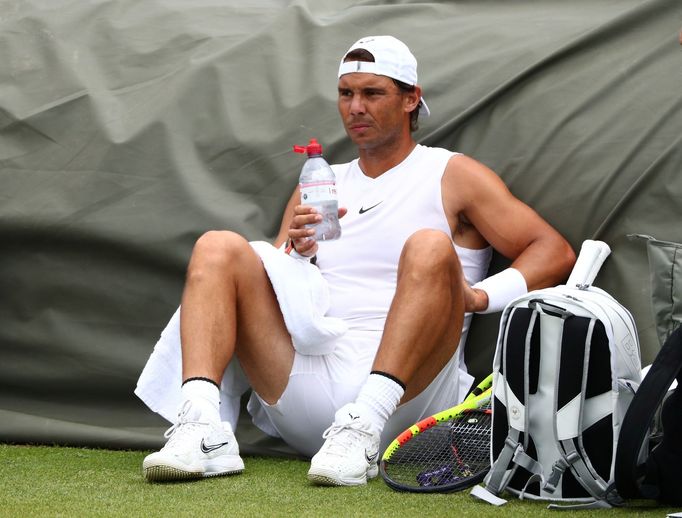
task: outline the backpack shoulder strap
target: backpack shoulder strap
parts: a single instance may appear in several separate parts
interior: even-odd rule
[[[527,372],[530,343],[538,316],[536,312],[529,308],[509,307],[505,312],[495,360],[496,377],[493,382],[495,397],[504,403],[507,412],[508,432],[502,449],[493,463],[485,481],[487,490],[497,496],[504,490],[514,474],[519,464],[517,460],[524,456],[524,450],[526,446],[528,425],[528,413],[526,407],[528,396]],[[493,407],[493,417],[495,412],[495,407]]]

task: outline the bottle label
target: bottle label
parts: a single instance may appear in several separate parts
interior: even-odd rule
[[[337,199],[337,194],[335,182],[331,181],[319,181],[300,185],[301,198],[302,204],[317,203]]]

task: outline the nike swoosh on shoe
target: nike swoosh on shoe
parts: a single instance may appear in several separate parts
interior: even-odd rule
[[[205,444],[204,439],[202,439],[201,443],[200,448],[203,453],[209,453],[229,444],[229,441],[214,444],[210,445]]]
[[[365,455],[365,457],[367,461],[367,462],[371,464],[372,462],[376,461],[379,452],[377,451],[370,455],[369,455],[366,450]]]

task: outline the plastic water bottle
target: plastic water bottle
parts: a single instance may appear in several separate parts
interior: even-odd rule
[[[300,192],[302,204],[314,207],[318,213],[322,215],[322,221],[318,224],[305,226],[315,228],[314,239],[321,241],[337,239],[341,237],[341,229],[338,216],[338,202],[335,179],[335,174],[322,155],[322,147],[316,139],[312,138],[307,146],[294,145],[294,151],[298,153],[307,153],[308,158],[304,164],[299,179]]]

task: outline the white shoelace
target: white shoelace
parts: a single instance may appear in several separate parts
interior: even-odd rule
[[[367,426],[363,426],[359,421],[340,425],[332,424],[322,435],[323,439],[328,440],[325,444],[325,452],[341,456],[346,456],[349,450],[357,446],[358,442],[364,442],[368,436],[371,440],[372,435]],[[347,430],[349,433],[341,433]]]
[[[181,441],[187,437],[192,436],[198,427],[207,425],[208,423],[190,420],[187,418],[191,405],[191,401],[185,401],[179,413],[177,422],[165,431],[164,436],[168,440],[166,447],[174,444],[179,441]]]

